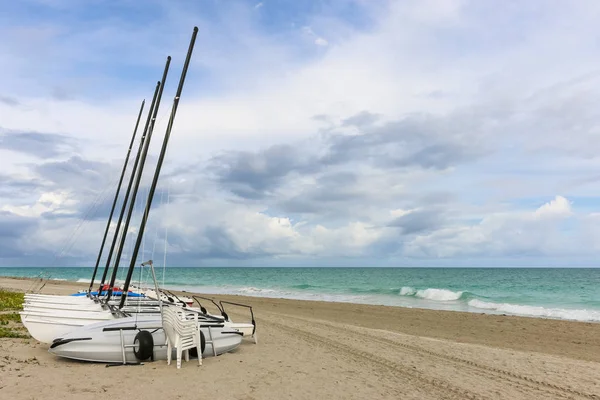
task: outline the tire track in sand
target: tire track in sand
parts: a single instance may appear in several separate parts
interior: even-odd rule
[[[321,320],[317,321],[289,315],[285,315],[285,318],[291,318],[306,323],[318,324],[325,325],[329,327],[345,334],[351,333],[363,337],[368,336],[370,340],[389,346],[400,348],[421,356],[425,354],[433,357],[465,366],[478,373],[478,375],[519,385],[525,388],[567,398],[574,398],[571,396],[578,396],[582,398],[593,400],[600,400],[600,395],[593,394],[584,392],[567,386],[563,386],[532,378],[525,375],[478,363],[474,361],[436,352],[419,346],[403,343],[370,334],[361,329],[359,330],[355,329],[351,326],[345,327],[341,327],[326,321]]]
[[[293,336],[298,337],[306,341],[319,343],[328,348],[332,348],[342,353],[349,358],[361,363],[366,361],[393,372],[402,374],[409,382],[415,380],[430,387],[435,391],[440,393],[441,396],[436,398],[455,399],[463,399],[476,400],[486,398],[467,390],[456,386],[444,380],[426,376],[421,372],[415,369],[407,367],[397,362],[363,351],[351,346],[337,342],[326,337],[303,330],[298,328],[285,325],[272,321],[268,321],[268,324]]]

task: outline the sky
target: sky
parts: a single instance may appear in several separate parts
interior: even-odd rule
[[[141,101],[149,104],[168,55],[172,62],[122,260],[130,258],[193,26],[200,28],[138,262],[151,258],[171,266],[594,266],[600,253],[600,63],[600,4],[596,1],[366,0],[260,1],[238,0],[120,1],[26,0],[0,3],[0,228],[0,266],[94,266]]]

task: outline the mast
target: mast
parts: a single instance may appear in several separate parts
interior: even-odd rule
[[[119,233],[122,221],[131,189],[137,169],[140,157],[142,151],[151,117],[155,104],[161,82],[157,82],[154,93],[147,119],[142,135],[137,153],[132,170],[126,193],[124,198],[119,217],[115,230],[115,235],[114,235],[109,253],[98,291],[98,296],[100,296],[102,287],[105,283],[111,260]]]
[[[139,124],[143,111],[145,103],[143,99],[140,109],[135,126],[131,140],[127,153],[121,174],[115,196],[105,230],[103,238],[97,259],[93,273],[88,291],[88,296],[92,289],[106,240],[109,231],[110,225],[116,205],[125,173],[128,162],[135,138]],[[116,230],[115,234],[116,236],[118,232]]]
[[[140,247],[153,198],[162,165],[165,155],[172,128],[176,114],[185,79],[189,65],[195,42],[198,30],[198,26],[194,28],[187,55],[184,64],[176,94],[173,103],[171,115],[167,126],[165,135],[152,184],[150,189],[146,206],[140,226],[129,268],[123,289],[120,301],[119,308],[123,307],[126,299],[129,286]]]
[[[153,111],[149,127],[148,126],[147,137],[141,157],[140,167],[135,180],[132,198],[129,205],[129,209],[121,237],[118,251],[115,259],[115,263],[107,293],[106,302],[108,302],[113,292],[113,288],[126,238],[129,225],[135,204],[135,202],[141,179],[146,158],[160,104],[161,99],[169,68],[171,59],[168,55],[163,74],[161,83],[156,101],[156,105]]]

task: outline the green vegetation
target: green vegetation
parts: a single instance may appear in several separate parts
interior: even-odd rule
[[[20,315],[16,312],[8,312],[15,310],[21,310],[24,299],[24,294],[0,289],[0,338],[30,338],[26,330],[21,323]]]
[[[21,310],[24,299],[24,294],[16,292],[8,291],[0,288],[0,311],[13,310]]]
[[[24,332],[17,329],[12,329],[1,326],[0,327],[0,338],[29,338],[29,336]]]
[[[10,321],[11,322],[19,323],[20,321],[20,315],[17,313],[7,313],[5,314],[0,314],[0,325],[8,325]]]

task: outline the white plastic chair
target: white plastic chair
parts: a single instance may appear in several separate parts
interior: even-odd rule
[[[172,356],[172,349],[176,347],[177,355],[177,368],[181,369],[181,358],[183,353],[186,361],[189,361],[189,349],[197,347],[199,365],[202,365],[202,353],[198,318],[196,314],[189,314],[194,319],[188,319],[184,310],[176,306],[163,306],[162,322],[166,337],[166,343],[168,346],[168,351],[167,359],[168,365],[170,365]]]

